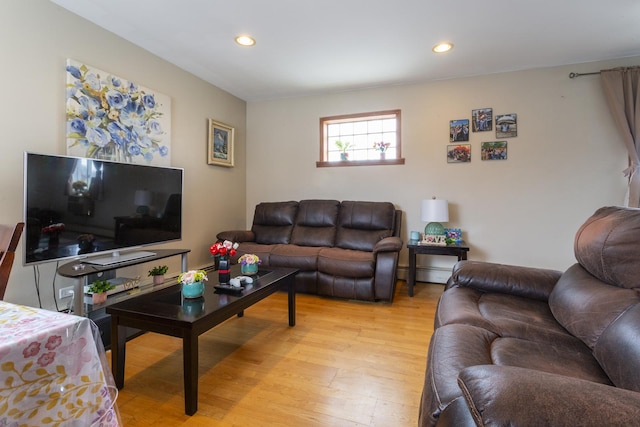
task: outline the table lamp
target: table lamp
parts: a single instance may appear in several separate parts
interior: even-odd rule
[[[152,196],[151,192],[148,190],[136,190],[134,194],[134,204],[137,206],[136,213],[140,215],[147,216],[149,215],[149,206],[151,202]]]
[[[440,245],[445,245],[445,232],[441,222],[449,222],[448,201],[434,198],[422,201],[421,210],[421,221],[429,223],[425,226],[424,237],[422,243]]]

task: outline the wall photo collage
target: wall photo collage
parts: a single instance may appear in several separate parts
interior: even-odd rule
[[[508,151],[507,146],[507,141],[498,140],[500,139],[517,137],[518,132],[517,123],[517,114],[513,113],[494,115],[492,108],[480,108],[471,111],[471,120],[467,119],[461,119],[451,120],[449,124],[449,143],[447,146],[447,163],[467,163],[471,162],[471,145],[469,142],[469,136],[470,132],[476,133],[485,132],[492,132],[495,128],[495,136],[496,140],[481,142],[480,148],[481,156],[481,160],[506,160]]]

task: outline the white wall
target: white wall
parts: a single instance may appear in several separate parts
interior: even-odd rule
[[[445,226],[462,228],[464,237],[471,246],[469,259],[564,269],[573,263],[573,236],[580,224],[600,206],[623,204],[626,187],[622,171],[626,168],[627,156],[603,97],[598,75],[569,79],[568,72],[589,72],[620,65],[638,64],[638,57],[627,60],[534,70],[301,98],[248,103],[247,141],[247,224],[251,223],[254,206],[261,201],[296,200],[304,198],[331,198],[339,200],[360,200],[391,201],[406,213],[402,238],[407,242],[409,230],[422,230],[425,224],[420,221],[420,201],[435,196],[449,200],[451,221]],[[406,165],[322,168],[315,168],[319,153],[319,117],[393,109],[402,109],[402,152]],[[494,132],[471,133],[472,162],[468,164],[448,164],[445,158],[449,120],[470,118],[472,109],[491,107],[494,114],[518,113],[518,137],[508,139],[508,161],[480,161],[480,142],[496,140]],[[433,280],[446,279],[455,260],[450,257],[421,257],[418,261],[423,273]],[[406,248],[401,255],[400,265],[405,267],[408,263]]]
[[[208,249],[219,230],[242,227],[245,221],[245,143],[246,103],[73,14],[45,0],[3,0],[0,4],[0,51],[4,60],[0,75],[3,86],[0,118],[2,130],[0,164],[0,223],[15,223],[22,219],[23,189],[23,151],[66,155],[65,135],[65,67],[67,58],[75,59],[170,96],[172,101],[172,166],[185,168],[185,189],[183,225],[183,240],[163,246],[173,248],[190,248],[189,263],[190,269],[211,264]],[[207,118],[213,118],[235,127],[235,168],[229,168],[207,165]],[[5,297],[6,301],[38,306],[32,267],[23,267],[21,254],[16,260]],[[72,282],[60,277],[54,277],[55,264],[44,264],[39,267],[42,303],[45,308],[54,308],[52,284],[54,280],[57,288],[68,285]],[[146,281],[147,265],[142,269],[124,269],[122,275],[132,276],[141,274]],[[179,273],[179,258],[170,261],[170,275]]]

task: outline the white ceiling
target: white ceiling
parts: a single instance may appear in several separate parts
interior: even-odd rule
[[[270,0],[50,0],[69,10],[242,99],[249,101],[298,96],[535,68],[595,61],[640,55],[640,0],[632,0]],[[233,38],[242,32],[252,35],[258,42],[253,48],[238,47]],[[432,45],[445,39],[456,45],[450,53],[437,55],[431,52]]]

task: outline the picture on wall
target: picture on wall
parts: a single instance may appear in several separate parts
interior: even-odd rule
[[[460,163],[471,162],[471,144],[460,144],[458,145],[447,145],[447,163]]]
[[[472,110],[472,131],[475,132],[491,131],[493,128],[493,119],[492,108],[484,108],[482,109],[478,109]]]
[[[129,163],[171,166],[171,99],[166,95],[162,94],[75,60],[68,59],[66,69],[66,138],[68,155]]]
[[[494,141],[492,142],[483,142],[481,145],[481,160],[507,160],[507,141]]]
[[[234,128],[223,123],[210,119],[209,120],[208,143],[208,164],[230,167],[234,167]]]
[[[496,138],[502,138],[517,137],[517,114],[513,113],[512,114],[496,115]]]
[[[461,119],[459,120],[450,120],[450,142],[454,142],[467,141],[469,140],[469,119]]]

